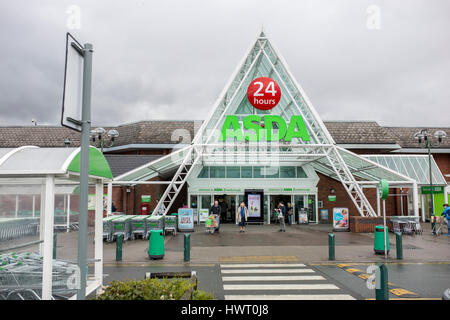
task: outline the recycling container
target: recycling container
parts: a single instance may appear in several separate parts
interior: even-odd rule
[[[376,254],[384,254],[384,248],[385,250],[384,243],[384,237],[383,226],[375,226],[374,243],[374,250]],[[389,237],[388,228],[386,225],[386,237],[387,253],[389,253]]]
[[[158,229],[160,230],[152,230],[150,231],[149,244],[148,254],[150,259],[162,259],[164,256],[164,233],[163,229]]]

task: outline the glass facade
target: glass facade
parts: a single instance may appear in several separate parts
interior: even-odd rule
[[[201,170],[197,177],[202,179],[215,178],[240,178],[244,179],[253,178],[280,178],[284,179],[309,178],[302,167],[288,166],[273,167],[269,166],[264,167],[260,166],[232,166],[228,167],[222,166],[204,166]]]

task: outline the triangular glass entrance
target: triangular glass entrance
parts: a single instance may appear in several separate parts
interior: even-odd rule
[[[233,160],[233,156],[239,157],[240,160],[250,164],[256,154],[265,160],[264,152],[270,156],[278,157],[278,161],[294,161],[299,165],[310,163],[318,170],[340,181],[361,215],[366,216],[376,216],[360,185],[361,180],[371,183],[372,187],[376,186],[378,180],[387,177],[406,184],[414,184],[414,181],[400,174],[337,146],[318,114],[305,94],[290,72],[284,60],[267,38],[262,32],[241,62],[207,118],[202,125],[190,146],[135,170],[128,175],[142,180],[157,175],[163,170],[177,169],[154,212],[158,212],[163,203],[166,208],[167,213],[191,173],[194,166],[216,160],[218,153],[225,157],[224,165],[229,165],[227,159]],[[244,119],[249,116],[259,119],[264,117],[264,123],[256,124],[258,130],[264,126],[267,118],[278,116],[289,128],[292,122],[299,128],[299,124],[291,119],[300,118],[301,123],[308,134],[307,138],[294,138],[290,140],[285,137],[262,147],[258,143],[256,146],[245,139],[239,139]],[[275,80],[281,91],[280,102],[267,112],[256,109],[248,102],[247,89],[251,82],[260,77],[265,77]],[[237,134],[221,144],[220,138],[224,136],[222,126]],[[233,117],[236,122],[226,122],[227,117]],[[415,202],[415,212],[418,207]],[[122,179],[127,177],[123,174]]]

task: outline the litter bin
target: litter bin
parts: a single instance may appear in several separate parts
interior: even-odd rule
[[[152,230],[150,231],[149,244],[148,254],[150,259],[162,259],[164,256],[164,236],[163,229],[159,229],[161,230]]]
[[[384,254],[384,248],[385,250],[384,243],[384,237],[383,226],[375,226],[374,245],[374,250],[376,254]],[[386,225],[386,239],[387,253],[389,253],[389,239],[388,228]]]

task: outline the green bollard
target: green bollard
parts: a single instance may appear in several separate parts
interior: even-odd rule
[[[184,234],[184,260],[185,262],[189,262],[190,260],[190,234]]]
[[[403,259],[403,255],[402,238],[402,234],[399,232],[397,232],[395,233],[396,237],[396,251],[397,259]]]
[[[123,235],[121,234],[117,236],[116,241],[116,261],[122,261],[122,253]]]
[[[329,245],[329,260],[335,260],[335,235],[333,233],[329,233],[328,235]]]
[[[53,236],[53,259],[56,259],[56,248],[57,240],[57,236],[56,231]]]
[[[376,300],[389,300],[388,279],[388,272],[387,268],[384,264],[380,263],[378,263],[379,271],[379,276],[376,280],[376,290],[375,288],[376,294]]]

